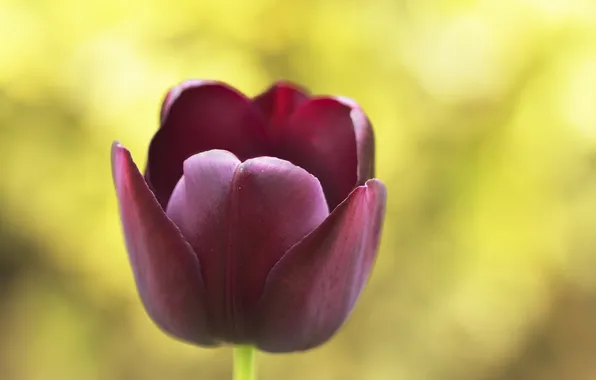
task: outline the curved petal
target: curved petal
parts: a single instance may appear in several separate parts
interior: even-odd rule
[[[232,230],[235,235],[230,242],[234,247],[235,257],[242,294],[242,301],[245,307],[252,307],[260,297],[267,276],[273,266],[289,248],[305,237],[325,220],[329,213],[323,191],[317,178],[290,162],[270,157],[260,157],[245,161],[239,168],[235,180],[234,192],[232,196]]]
[[[358,105],[346,98],[321,97],[310,100],[297,109],[288,122],[277,142],[276,155],[304,168],[315,176],[321,181],[330,209],[333,209],[348,196],[355,187],[362,184],[373,176],[374,148],[374,141],[370,124],[368,120]]]
[[[266,134],[264,118],[255,108],[250,99],[234,89],[222,83],[211,81],[195,81],[186,82],[171,90],[164,102],[161,114],[161,126],[151,142],[145,178],[156,196],[163,209],[165,209],[172,191],[182,174],[182,166],[185,159],[197,153],[214,149],[228,150],[243,160],[249,158],[267,154],[269,145]]]
[[[202,265],[202,273],[206,290],[206,302],[213,333],[222,340],[228,323],[225,313],[226,303],[226,257],[229,222],[229,199],[232,188],[233,179],[237,168],[240,164],[239,159],[230,152],[219,150],[213,150],[194,155],[184,162],[184,174],[173,191],[172,196],[167,208],[167,214],[178,227],[192,247]]]
[[[275,136],[279,133],[279,128],[282,128],[289,118],[298,107],[308,99],[308,92],[303,88],[290,82],[284,81],[278,81],[264,92],[253,99],[253,102],[266,118],[269,122],[269,132],[275,142]]]
[[[248,160],[241,164],[234,156],[227,152],[211,151],[192,156],[184,163],[184,175],[174,191],[167,212],[194,248],[204,268],[203,274],[207,291],[210,319],[216,322],[218,338],[235,343],[251,341],[251,328],[246,323],[254,305],[260,297],[267,275],[273,266],[289,248],[318,226],[329,215],[323,192],[316,178],[302,169],[286,161],[269,157],[261,157]]]
[[[208,328],[204,302],[205,294],[201,274],[200,265],[192,249],[175,226],[164,213],[146,184],[127,149],[115,142],[112,147],[112,168],[126,244],[138,291],[148,314],[162,329],[181,339],[201,345],[212,345],[216,343],[212,338]]]
[[[350,313],[368,277],[376,256],[385,209],[386,192],[385,187],[380,181],[373,179],[353,191],[345,202],[339,205],[320,226],[298,244],[292,247],[274,267],[267,279],[262,298],[259,302],[255,318],[257,322],[257,346],[266,352],[289,352],[309,349],[325,342],[339,329]]]
[[[365,184],[368,180],[373,178],[375,174],[375,168],[374,164],[375,154],[374,135],[371,123],[366,115],[356,102],[351,99],[344,97],[338,99],[347,106],[351,107],[350,114],[355,134],[357,147],[358,169],[357,171],[358,175],[357,186]]]

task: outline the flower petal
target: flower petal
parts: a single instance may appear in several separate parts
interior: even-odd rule
[[[333,209],[348,196],[355,187],[362,184],[373,176],[374,148],[374,141],[370,124],[362,111],[356,103],[346,98],[321,97],[310,100],[297,109],[286,125],[281,136],[277,141],[276,155],[302,167],[314,175],[321,181],[330,209]]]
[[[289,248],[318,226],[329,215],[323,192],[317,179],[302,169],[286,161],[269,157],[250,159],[239,165],[237,160],[230,158],[231,154],[219,151],[202,153],[191,157],[185,162],[183,178],[174,190],[168,209],[168,214],[193,246],[203,267],[211,320],[216,321],[218,338],[235,343],[251,341],[251,328],[246,323],[254,305],[261,295],[266,277],[273,266]]]
[[[112,171],[120,208],[120,213],[128,252],[139,294],[149,315],[163,330],[181,339],[201,345],[215,345],[214,341],[209,333],[204,304],[205,293],[201,275],[200,265],[192,249],[172,222],[167,217],[150,191],[132,159],[130,152],[115,141],[112,147]]]
[[[351,106],[350,116],[353,125],[356,138],[358,163],[358,178],[357,185],[359,186],[365,184],[368,180],[373,178],[375,174],[375,168],[374,164],[375,156],[375,146],[374,135],[371,123],[362,109],[351,99],[344,97],[340,100],[345,104]]]
[[[225,315],[226,301],[226,258],[229,223],[229,200],[232,189],[234,175],[240,162],[236,156],[229,152],[220,150],[212,150],[194,155],[184,162],[184,174],[173,191],[172,196],[167,208],[167,214],[178,227],[192,247],[202,265],[202,273],[206,290],[206,301],[210,324],[213,332],[219,339],[223,338],[228,322]]]
[[[151,142],[145,177],[164,210],[172,191],[182,174],[182,166],[185,159],[197,153],[214,149],[229,150],[242,160],[267,154],[269,145],[266,134],[264,119],[248,98],[234,89],[222,83],[211,81],[195,81],[186,82],[171,90],[165,99],[161,114],[161,126]]]
[[[245,161],[238,169],[235,181],[234,193],[232,197],[232,230],[234,235],[230,241],[237,260],[238,279],[244,308],[251,308],[261,296],[266,277],[275,263],[294,245],[316,228],[325,220],[329,213],[323,191],[317,178],[301,168],[281,159],[269,157],[261,157]]]
[[[253,103],[257,106],[269,122],[269,131],[270,135],[275,136],[279,133],[279,128],[282,128],[289,118],[298,107],[308,99],[308,92],[304,89],[292,83],[285,81],[278,81],[264,92],[253,99]]]
[[[353,191],[345,202],[341,203],[317,229],[288,251],[270,272],[257,311],[257,346],[264,351],[275,352],[286,352],[304,350],[317,346],[325,342],[339,329],[350,313],[368,277],[376,256],[385,209],[386,189],[380,181],[373,179]]]

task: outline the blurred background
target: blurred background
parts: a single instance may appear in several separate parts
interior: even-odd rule
[[[0,380],[231,379],[231,349],[206,350],[177,342],[162,334],[146,316],[137,297],[122,239],[109,163],[110,143],[116,138],[129,147],[140,166],[144,166],[148,142],[157,128],[159,106],[167,88],[187,78],[223,79],[252,97],[280,78],[292,79],[319,94],[342,94],[356,99],[370,115],[377,135],[377,175],[389,186],[388,210],[381,251],[372,277],[348,323],[332,341],[317,350],[295,355],[259,355],[259,379],[486,380],[596,380],[596,2],[592,0],[372,0],[259,0],[183,1],[127,0],[0,0]]]

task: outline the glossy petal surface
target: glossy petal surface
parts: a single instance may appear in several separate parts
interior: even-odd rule
[[[167,210],[168,216],[177,224],[185,238],[189,241],[202,265],[202,273],[207,293],[206,304],[209,311],[209,319],[212,333],[221,338],[226,327],[227,322],[223,315],[226,308],[225,292],[226,286],[226,254],[228,245],[229,215],[229,200],[232,189],[232,183],[236,170],[240,163],[237,157],[227,151],[213,150],[192,156],[184,162],[184,174],[174,189]]]
[[[355,186],[363,183],[373,175],[374,145],[371,126],[359,107],[351,101],[345,99],[325,97],[312,99],[304,103],[295,111],[287,122],[277,142],[275,149],[276,156],[286,159],[297,165],[302,167],[319,179],[323,187],[329,207],[333,209],[348,196]]]
[[[219,338],[235,342],[252,341],[252,328],[247,324],[254,305],[261,295],[266,277],[272,267],[290,247],[300,240],[320,224],[329,213],[321,187],[316,178],[302,169],[286,161],[269,157],[260,157],[240,163],[231,153],[220,151],[210,151],[193,156],[184,163],[184,175],[174,191],[167,212],[191,244],[202,263],[211,321]]]
[[[259,302],[256,318],[258,326],[257,345],[262,350],[273,352],[288,352],[308,349],[324,343],[337,331],[350,313],[368,277],[378,249],[382,222],[384,217],[386,194],[385,186],[377,180],[369,180],[366,185],[356,188],[344,203],[339,205],[321,225],[302,241],[290,249],[274,267],[268,277],[262,298]]]
[[[197,153],[214,149],[229,150],[242,160],[268,154],[269,144],[266,134],[264,118],[248,98],[225,84],[208,81],[188,81],[171,90],[164,102],[161,114],[161,126],[151,142],[146,173],[146,179],[164,210],[167,205],[172,191],[182,174],[182,167],[184,160]]]
[[[112,146],[112,171],[120,208],[121,219],[130,260],[139,293],[149,315],[164,330],[181,339],[203,345],[211,345],[215,343],[209,333],[204,301],[205,294],[199,262],[192,249],[178,229],[164,213],[133,161],[129,151],[117,143]]]

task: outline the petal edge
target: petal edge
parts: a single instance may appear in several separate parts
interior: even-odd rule
[[[272,137],[273,141],[275,141],[280,129],[293,113],[300,105],[308,100],[309,94],[307,90],[293,83],[286,81],[277,81],[265,91],[253,98],[253,103],[261,112],[269,122],[269,132]]]
[[[160,127],[150,142],[145,178],[164,210],[175,186],[183,173],[183,162],[194,154],[215,149],[227,150],[236,155],[241,161],[258,156],[266,155],[269,149],[269,143],[265,128],[265,120],[247,96],[223,82],[198,80],[188,80],[170,90],[162,106]]]
[[[299,243],[292,247],[272,269],[267,279],[265,290],[259,304],[255,318],[257,334],[257,346],[266,352],[286,352],[306,350],[324,343],[338,330],[347,318],[366,282],[376,257],[385,210],[386,190],[382,182],[372,179],[354,190],[346,200],[340,204],[320,226]]]
[[[288,160],[306,169],[321,181],[331,211],[347,197],[356,186],[362,185],[374,175],[374,140],[370,123],[361,108],[353,100],[343,97],[322,96],[312,98],[301,104],[291,116],[279,133],[276,148],[277,156]]]
[[[166,332],[180,339],[201,345],[208,346],[217,344],[210,336],[203,303],[204,292],[199,263],[191,247],[182,236],[179,230],[166,216],[138,170],[129,151],[117,142],[112,144],[112,172],[117,194],[123,230],[130,262],[139,294],[147,312],[154,322]]]

